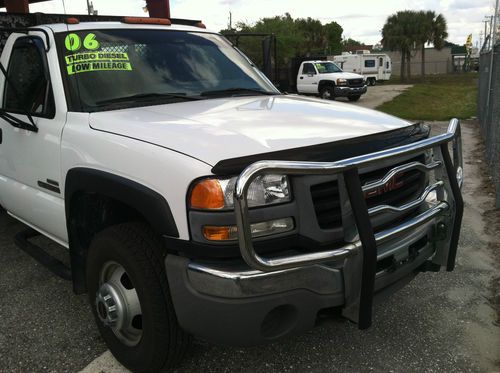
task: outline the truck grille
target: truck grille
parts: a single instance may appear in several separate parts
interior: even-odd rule
[[[340,204],[340,200],[338,184],[337,180],[327,182],[311,186],[311,194],[318,223],[321,229],[332,229],[342,226],[342,222]]]
[[[395,206],[399,206],[417,198],[423,191],[426,177],[424,172],[414,169],[404,173],[399,177],[397,181],[400,186],[383,192],[377,195],[366,198],[367,207],[370,208],[378,205],[385,204]],[[362,185],[382,178],[393,168],[400,165],[416,161],[418,162],[425,163],[425,158],[422,156],[407,161],[384,168],[379,169],[365,174],[360,175]]]
[[[366,197],[367,208],[385,204],[395,206],[400,206],[411,201],[416,199],[422,192],[425,187],[426,179],[425,173],[415,169],[404,173],[398,177],[398,185],[388,190],[383,190],[375,195]],[[342,218],[340,206],[340,198],[338,184],[337,180],[331,181],[311,186],[311,194],[318,224],[321,229],[329,229],[340,228],[342,225]],[[366,173],[360,175],[362,185],[381,179],[393,168],[397,166],[415,161],[422,162],[422,164],[425,160],[423,155],[404,162],[379,169]],[[391,223],[392,220],[396,221],[401,218],[396,215],[389,222],[385,221],[384,226]]]
[[[358,78],[360,79],[349,79],[347,80],[349,88],[350,87],[362,87],[364,84],[364,82],[362,78]]]

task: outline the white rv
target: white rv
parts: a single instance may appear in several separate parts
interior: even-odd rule
[[[364,75],[369,85],[375,85],[377,81],[390,79],[392,66],[390,57],[386,54],[380,53],[373,53],[373,54],[363,50],[364,51],[358,51],[354,54],[345,52],[341,55],[335,56],[329,59],[333,60],[344,72],[351,72]]]

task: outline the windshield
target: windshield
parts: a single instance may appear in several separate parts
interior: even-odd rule
[[[320,63],[315,63],[316,68],[320,74],[329,73],[333,73],[342,72],[342,68],[341,70],[335,63],[331,62],[322,62]]]
[[[219,35],[199,32],[135,29],[111,29],[107,30],[89,30],[59,34],[57,40],[70,110],[75,111],[97,111],[114,109],[118,106],[124,107],[149,105],[225,96],[244,95],[279,94],[275,87],[242,55],[225,39]]]

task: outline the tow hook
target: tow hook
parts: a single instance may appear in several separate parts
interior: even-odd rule
[[[442,222],[439,222],[434,228],[433,240],[434,242],[438,241],[445,240],[447,236],[447,229],[446,225]]]

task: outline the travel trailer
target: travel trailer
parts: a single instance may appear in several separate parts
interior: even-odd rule
[[[356,54],[346,53],[328,58],[333,61],[345,72],[351,72],[364,75],[369,85],[375,85],[377,81],[389,80],[391,75],[391,70],[392,66],[390,57],[386,54],[380,53],[373,54],[368,51],[357,51]]]

